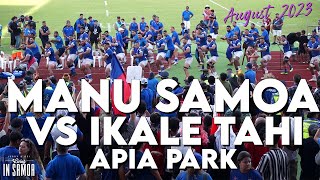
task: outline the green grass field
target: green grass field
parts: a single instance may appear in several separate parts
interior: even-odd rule
[[[61,32],[66,20],[70,19],[73,25],[81,12],[86,17],[91,16],[100,22],[103,30],[111,30],[111,34],[114,34],[113,24],[118,15],[125,19],[127,23],[130,23],[132,17],[136,17],[138,22],[143,15],[148,23],[154,13],[159,16],[165,27],[166,30],[171,26],[175,26],[178,32],[180,30],[181,14],[187,4],[190,6],[190,10],[194,13],[194,17],[191,21],[191,25],[194,26],[203,18],[202,13],[205,5],[210,5],[215,11],[220,26],[219,35],[222,36],[225,34],[225,27],[230,24],[230,19],[226,24],[222,21],[227,15],[231,7],[235,8],[235,12],[244,12],[248,10],[259,11],[270,4],[276,8],[269,10],[272,20],[276,12],[282,13],[283,9],[281,6],[285,3],[283,1],[273,0],[254,1],[240,0],[227,1],[219,0],[182,0],[178,1],[164,0],[159,1],[139,0],[132,1],[124,0],[95,0],[90,2],[77,0],[31,0],[27,1],[19,0],[5,0],[0,2],[0,22],[3,26],[3,33],[1,50],[7,53],[12,52],[9,48],[10,39],[6,27],[11,17],[15,15],[18,16],[22,14],[27,15],[33,15],[35,20],[40,22],[46,20],[48,25],[52,32],[56,30]],[[307,17],[303,15],[293,18],[285,17],[283,32],[285,34],[303,29],[311,31],[307,26],[317,25],[318,16],[320,7],[320,0],[313,0],[312,4],[313,12]],[[218,49],[220,57],[219,61],[216,66],[219,73],[226,69],[226,60],[225,55],[226,43],[218,40]],[[182,73],[182,62],[180,64],[169,70],[170,75],[174,75],[180,78],[184,78],[184,73]],[[190,71],[196,76],[200,74],[196,65],[195,60]],[[298,12],[298,3],[302,2],[306,3],[310,2],[303,0],[291,0],[289,4],[295,4]],[[253,19],[251,21],[261,25],[261,20]],[[278,50],[278,46],[272,46],[271,50]],[[243,21],[239,20],[240,28],[245,29],[241,24]],[[305,8],[301,13],[306,13]],[[41,26],[39,22],[37,29]]]

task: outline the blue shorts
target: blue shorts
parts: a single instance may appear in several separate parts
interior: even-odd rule
[[[170,59],[173,55],[174,50],[167,50],[166,57],[166,59]]]

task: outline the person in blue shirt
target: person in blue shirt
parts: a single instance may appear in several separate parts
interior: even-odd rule
[[[148,45],[146,40],[142,35],[141,33],[138,33],[138,39],[135,41],[139,42],[139,46],[142,47],[147,47],[147,45]]]
[[[138,22],[137,24],[136,19],[137,18],[133,17],[132,21],[129,26],[129,30],[130,32],[135,31],[137,34],[138,30]],[[130,38],[132,38],[132,34],[131,33]]]
[[[71,36],[73,36],[75,31],[73,26],[71,26],[69,19],[68,21],[67,19],[66,24],[63,28],[62,33],[63,31],[63,35],[65,39],[65,46],[68,46],[69,42],[67,41],[69,41],[68,37]]]
[[[159,21],[159,17],[158,16],[154,19],[156,20],[150,25],[150,27],[153,33],[153,39],[155,40],[157,36],[157,34],[158,34],[160,33],[161,35],[164,27],[163,24]]]
[[[34,56],[35,57],[38,64],[38,65],[40,64],[41,56],[39,49],[39,47],[35,41],[34,42],[34,38],[29,38],[28,44],[25,46],[31,50]]]
[[[0,148],[0,166],[1,170],[0,177],[1,180],[13,180],[16,178],[12,176],[12,160],[18,158],[19,158],[19,152],[17,148],[19,147],[21,140],[23,137],[23,135],[19,132],[11,132],[9,136],[10,142],[10,144],[9,145],[2,148]],[[1,172],[4,172],[3,167],[4,165],[8,163],[9,161],[11,169],[9,170],[11,170],[9,174],[4,174]]]
[[[155,78],[155,76],[153,72],[150,72],[148,79],[148,88],[152,90],[153,92],[154,97],[156,96],[157,92],[157,86],[159,82],[157,78]]]
[[[240,61],[241,56],[243,56],[243,52],[241,46],[241,40],[239,40],[237,35],[235,34],[233,35],[233,39],[230,43],[231,47],[230,48],[233,52],[234,56],[233,58],[234,66],[237,72],[237,74],[241,73],[241,68],[240,63],[239,59]]]
[[[110,77],[111,67],[111,63],[113,52],[111,48],[111,46],[110,42],[106,42],[104,45],[104,53],[102,59],[102,61],[103,59],[106,65],[105,72],[107,78]]]
[[[74,62],[75,62],[78,57],[77,54],[78,47],[77,46],[77,40],[74,39],[74,36],[70,36],[69,39],[69,44],[66,48],[66,52],[67,51],[69,50],[69,54],[67,58],[67,66],[68,66],[70,70],[70,74],[71,76],[75,76],[76,75],[75,66]]]
[[[190,10],[189,12],[189,6],[186,6],[186,10],[182,12],[182,23],[183,21],[186,27],[186,29],[187,29],[189,30],[191,26],[190,24],[190,20],[193,16],[193,14]]]
[[[81,41],[79,40],[84,40],[89,41],[89,34],[85,31],[85,27],[81,26],[83,27],[80,27],[80,36],[78,40]]]
[[[21,48],[24,52],[23,58],[24,56],[24,58],[20,60],[20,64],[25,67],[26,65],[26,70],[29,70],[35,73],[38,73],[38,68],[39,66],[35,57],[34,56],[34,55],[31,49],[27,48],[26,44],[22,43],[20,47],[20,50]]]
[[[124,33],[124,29],[120,27],[119,29],[118,27],[118,32],[117,32],[115,37],[117,41],[117,43],[121,45],[123,47],[125,47],[125,44],[123,40],[122,33]]]
[[[87,42],[83,40],[81,40],[80,43],[82,52],[78,54],[78,55],[81,60],[81,69],[83,72],[85,76],[85,78],[90,84],[93,81],[91,73],[91,66],[93,62],[92,48],[90,44]]]
[[[141,100],[143,100],[146,104],[147,111],[151,114],[153,112],[153,108],[154,94],[152,90],[148,88],[148,80],[146,78],[142,78],[141,81]]]
[[[246,53],[248,48],[250,47],[248,46],[252,47],[256,46],[255,45],[254,37],[253,34],[250,33],[248,29],[245,29],[245,30],[242,35],[244,41],[243,46],[244,52]],[[244,60],[245,56],[244,58],[243,56],[243,62]]]
[[[148,64],[147,57],[148,53],[146,53],[147,49],[145,47],[141,47],[139,42],[137,40],[134,44],[134,48],[132,52],[133,57],[135,60],[137,65],[142,67],[142,77],[144,74],[144,70],[143,70],[146,65]]]
[[[257,28],[256,28],[254,23],[251,23],[251,25],[249,33],[253,34],[254,40],[255,43],[256,41],[257,40],[259,36],[259,32]]]
[[[55,69],[57,65],[56,55],[55,57],[54,53],[55,54],[51,44],[50,42],[47,42],[45,48],[45,56],[48,60],[47,59],[48,63],[48,70],[50,75],[53,75],[53,69]]]
[[[239,40],[241,40],[241,33],[240,29],[237,25],[237,22],[235,21],[233,21],[232,26],[233,24],[233,29],[232,30],[234,35],[237,35]]]
[[[188,41],[187,39],[183,39],[183,45],[182,49],[183,51],[182,55],[183,54],[185,59],[185,63],[183,68],[185,73],[186,78],[184,79],[187,79],[190,75],[189,70],[188,70],[190,67],[192,63],[193,59],[191,52],[191,45],[187,43]]]
[[[44,81],[46,85],[46,86],[43,92],[43,105],[46,109],[50,101],[56,87],[51,81],[49,77],[46,81],[45,79]]]
[[[121,32],[122,40],[124,44],[122,47],[124,48],[124,53],[127,54],[127,50],[129,46],[128,45],[130,39],[129,37],[129,33],[128,29],[127,29],[125,24],[122,24],[121,27],[123,30],[123,32]]]
[[[207,60],[207,67],[209,74],[212,74],[213,76],[217,76],[217,72],[216,71],[215,66],[214,66],[218,59],[219,55],[218,56],[217,45],[215,39],[215,38],[210,35],[209,34],[207,38],[208,40],[208,46],[207,44],[208,52],[209,50],[211,56],[210,59]]]
[[[320,52],[320,46],[318,42],[317,42],[315,37],[313,36],[312,36],[309,41],[307,46],[309,51],[310,51],[311,58],[309,66],[310,71],[312,75],[312,79],[308,80],[311,81],[317,81],[316,75],[315,75],[314,71],[315,69],[318,73],[318,77],[320,75],[319,66],[320,56],[319,58]]]
[[[89,22],[89,26],[92,27],[94,24],[94,19],[91,17],[93,16],[89,16],[88,18]]]
[[[172,26],[170,29],[170,30],[172,34],[172,40],[174,44],[175,49],[174,52],[174,65],[178,64],[178,52],[180,45],[180,41],[178,33],[176,32],[174,27]]]
[[[229,61],[230,63],[227,65],[233,65],[232,56],[232,49],[230,49],[231,46],[229,42],[232,41],[233,33],[233,31],[231,31],[231,26],[228,25],[226,28],[227,32],[225,36],[222,38],[220,39],[225,40],[226,40],[229,45],[226,51],[226,57]]]
[[[80,14],[80,17],[76,20],[75,25],[76,30],[75,28],[75,30],[77,34],[77,39],[79,39],[81,34],[80,33],[80,28],[84,25],[83,14]]]
[[[261,26],[261,32],[262,32],[260,37],[257,39],[264,39],[264,43],[265,42],[270,46],[269,36],[268,32],[265,27],[266,26]]]
[[[168,68],[170,68],[172,63],[170,59],[173,55],[175,49],[174,44],[171,37],[168,34],[166,30],[163,31],[164,40],[167,46],[166,58],[165,58],[169,65],[168,64]]]
[[[269,47],[271,47],[266,43],[264,39],[262,39],[264,38],[260,39],[260,43],[258,45],[258,51],[256,52],[261,52],[261,58],[262,56],[261,62],[261,66],[264,71],[264,74],[268,74],[267,65],[269,60],[270,62],[271,58],[270,51]]]
[[[54,43],[55,47],[57,51],[55,51],[55,55],[56,61],[58,64],[57,63],[57,68],[62,69],[63,67],[61,63],[60,58],[64,53],[65,51],[65,47],[64,47],[62,38],[60,37],[57,31],[55,31],[54,34],[54,39],[53,39],[49,42]],[[68,44],[66,46],[69,44],[69,35],[68,38],[67,36],[68,40],[67,39]]]
[[[148,25],[146,26],[145,27],[145,34],[144,35],[141,33],[144,38],[145,38],[147,42],[152,44],[157,40],[153,38],[153,34]]]
[[[217,37],[218,33],[219,26],[218,22],[215,17],[212,17],[211,15],[209,22],[208,21],[208,26],[210,31],[210,35],[215,38]]]
[[[199,61],[199,65],[203,65],[204,61],[205,54],[207,50],[207,34],[205,30],[200,27],[197,27],[196,30],[196,36],[195,34],[197,45],[198,57],[200,58]]]
[[[158,34],[157,36],[156,45],[157,51],[158,53],[156,57],[156,65],[159,72],[162,72],[164,70],[164,66],[162,62],[166,57],[165,45],[166,45],[164,40],[162,34]]]
[[[111,47],[115,53],[117,58],[120,62],[121,64],[125,64],[126,62],[126,57],[124,52],[124,48],[119,44],[117,42],[115,38],[113,38],[113,41],[111,43]]]
[[[86,173],[84,168],[79,158],[75,156],[68,153],[68,147],[67,147],[57,144],[57,151],[58,155],[54,157],[54,159],[50,161],[46,168],[46,178],[49,179],[55,180],[62,179],[79,179],[83,180],[86,179]]]
[[[113,38],[109,33],[110,32],[106,31],[104,33],[107,40],[107,41],[111,42]]]
[[[288,64],[289,70],[291,73],[293,70],[293,68],[289,61],[292,54],[292,50],[290,45],[285,35],[281,35],[283,36],[279,37],[278,43],[283,46],[283,51],[284,55],[283,60],[284,71],[280,73],[283,74],[288,74],[287,67]]]
[[[249,79],[249,83],[256,84],[256,72],[252,70],[252,65],[251,63],[247,63],[246,68],[247,70],[244,75],[245,77],[245,79]]]
[[[30,29],[31,31],[30,25],[28,22],[23,30],[23,35],[24,37],[23,42],[27,43],[29,39],[31,33]]]
[[[254,180],[263,180],[262,176],[260,175],[259,171],[256,170],[252,168],[251,161],[251,155],[246,151],[242,151],[238,154],[237,159],[238,165],[238,169],[231,170],[230,173],[230,180],[235,180],[233,179],[240,180],[249,180],[247,179]]]
[[[143,17],[141,17],[141,21],[138,25],[138,31],[144,35],[145,35],[146,31],[145,28],[147,25],[146,21],[145,23],[145,18]]]

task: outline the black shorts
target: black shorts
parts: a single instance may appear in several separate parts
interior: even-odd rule
[[[91,45],[95,44],[93,43],[98,44],[98,38],[90,38],[90,41]]]
[[[59,48],[58,51],[59,52],[58,55],[59,57],[62,56],[65,51],[65,48],[63,47],[61,48]]]
[[[125,43],[124,49],[127,50],[128,48],[128,43],[129,42]]]
[[[77,33],[77,39],[79,39],[81,35],[81,33]]]
[[[69,44],[69,40],[66,40],[65,42],[65,46],[68,46]]]

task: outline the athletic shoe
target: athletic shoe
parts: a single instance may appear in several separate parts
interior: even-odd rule
[[[285,70],[280,73],[283,75],[287,75],[288,74],[287,70]]]
[[[278,43],[274,42],[273,41],[272,45],[276,45]]]
[[[290,65],[290,70],[288,71],[292,72],[293,71],[293,67],[291,66]]]
[[[91,78],[90,78],[87,80],[89,84],[94,80]]]

